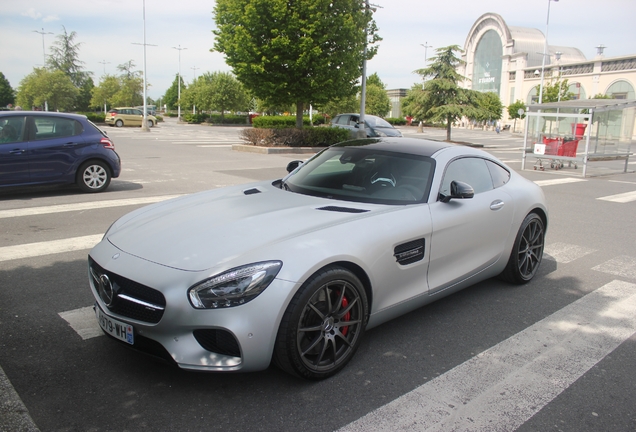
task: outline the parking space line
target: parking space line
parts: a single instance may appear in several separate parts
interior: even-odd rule
[[[85,236],[51,241],[0,247],[0,262],[60,253],[90,249],[96,245],[102,239],[103,234]]]
[[[491,430],[511,431],[518,428],[636,332],[636,284],[620,281],[613,281],[451,370],[344,427],[340,431],[362,431],[407,430],[430,431],[468,430],[478,431]]]
[[[629,202],[636,201],[636,191],[632,191],[630,192],[622,193],[598,198],[596,199],[607,201],[619,203],[625,203]]]
[[[159,196],[113,200],[89,202],[48,206],[5,210],[0,210],[0,218],[5,218],[27,216],[56,213],[72,211],[77,211],[98,209],[114,207],[147,204],[154,203],[181,196],[182,195],[166,195],[164,196]]]
[[[545,246],[544,251],[546,255],[543,256],[547,259],[551,259],[562,264],[571,262],[591,253],[596,252],[596,250],[580,246],[558,242],[556,242]]]
[[[587,181],[587,180],[580,178],[558,178],[560,179],[540,180],[534,182],[541,187],[546,186],[571,183],[573,183]]]
[[[98,324],[93,306],[89,306],[65,312],[60,312],[58,315],[66,321],[67,321],[71,328],[84,340],[104,335],[104,334]]]

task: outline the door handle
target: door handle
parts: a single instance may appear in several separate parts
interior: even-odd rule
[[[26,152],[26,150],[24,149],[15,149],[10,151],[9,150],[9,154],[22,154]]]
[[[74,147],[78,145],[78,143],[74,142],[70,142],[65,144],[64,143],[63,147]]]
[[[501,200],[494,200],[490,205],[490,209],[495,211],[501,209],[504,205],[505,203]]]

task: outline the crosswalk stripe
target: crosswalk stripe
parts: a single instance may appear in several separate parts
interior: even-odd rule
[[[77,211],[98,209],[123,206],[137,205],[154,203],[181,196],[182,195],[167,195],[163,196],[159,196],[113,200],[89,202],[69,204],[17,209],[3,210],[0,211],[0,219],[5,218],[27,216],[56,213],[72,211]]]
[[[592,253],[596,251],[596,250],[580,246],[558,242],[556,242],[545,246],[544,252],[547,256],[544,255],[545,258],[554,260],[559,263],[568,263]]]
[[[613,281],[451,370],[344,427],[340,431],[362,431],[367,432],[393,430],[440,431],[463,430],[482,431],[489,430],[513,431],[519,427],[636,332],[636,285],[622,281]]]
[[[0,247],[0,262],[60,253],[90,249],[98,243],[102,238],[103,234],[78,237],[51,241]]]
[[[84,340],[104,335],[97,322],[95,313],[92,306],[91,306],[60,313],[58,315],[65,320],[78,335]]]
[[[618,194],[602,197],[596,199],[601,200],[602,200],[619,203],[625,203],[633,201],[636,201],[636,191],[633,191],[629,192]]]
[[[573,183],[587,181],[587,180],[580,178],[573,178],[568,177],[564,178],[545,180],[541,180],[535,181],[536,184],[540,186],[547,186],[561,184]]]

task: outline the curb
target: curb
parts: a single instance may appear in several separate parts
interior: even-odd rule
[[[323,147],[263,147],[250,145],[240,144],[232,144],[232,151],[239,151],[252,153],[267,154],[314,154],[325,148]]]

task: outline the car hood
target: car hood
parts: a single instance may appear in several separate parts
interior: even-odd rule
[[[153,205],[139,210],[115,223],[106,236],[109,242],[124,252],[161,265],[188,271],[203,271],[234,260],[244,254],[266,246],[338,224],[366,217],[375,212],[391,211],[393,206],[387,206],[331,200],[299,194],[279,189],[267,182],[244,186],[238,186],[204,192]],[[274,256],[262,259],[282,259]]]

